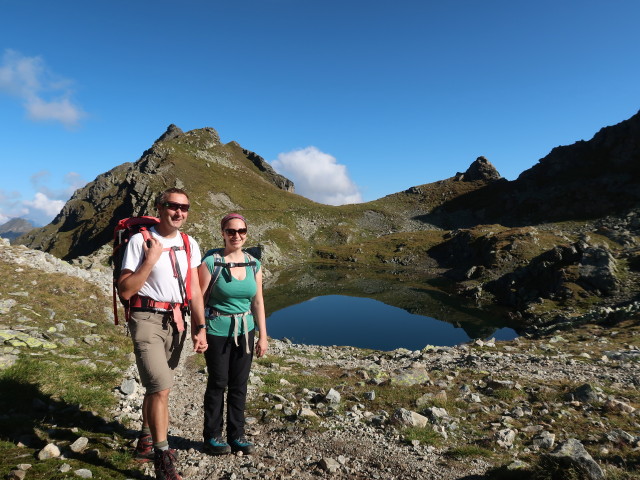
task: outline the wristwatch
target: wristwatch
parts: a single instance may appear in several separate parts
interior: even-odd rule
[[[198,332],[202,329],[206,328],[206,325],[204,324],[200,324],[195,327]]]

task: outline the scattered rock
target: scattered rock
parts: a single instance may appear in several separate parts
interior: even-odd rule
[[[330,473],[337,473],[340,468],[340,463],[332,458],[322,458],[319,463],[320,468]]]
[[[73,442],[70,446],[71,451],[75,453],[80,453],[85,450],[87,446],[89,441],[88,438],[83,436],[84,437],[80,437]]]
[[[561,467],[571,467],[575,468],[585,475],[585,478],[589,480],[605,480],[605,475],[601,468],[586,450],[580,441],[576,439],[570,439],[561,444],[550,454],[546,457],[557,463],[556,464]]]
[[[77,469],[79,470],[75,470],[74,473],[75,475],[81,478],[92,478],[93,476],[91,470],[85,469]]]
[[[392,422],[401,425],[413,427],[424,427],[427,425],[428,421],[427,417],[424,416],[412,411],[402,408],[395,410],[392,418]]]
[[[38,453],[38,460],[44,460],[52,458],[56,458],[60,456],[61,453],[59,448],[54,444],[49,443]]]
[[[340,393],[332,388],[331,388],[327,394],[326,393],[325,400],[328,402],[332,404],[336,404],[340,403],[341,399],[341,397]]]

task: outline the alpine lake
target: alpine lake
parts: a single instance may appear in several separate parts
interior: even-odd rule
[[[505,316],[480,310],[471,303],[462,305],[458,298],[444,294],[436,286],[443,281],[438,278],[406,270],[379,270],[313,265],[293,266],[265,280],[264,296],[267,319],[267,330],[270,337],[280,339],[286,338],[296,343],[329,346],[347,346],[386,351],[402,348],[420,350],[427,346],[452,346],[478,339],[511,340],[519,334],[508,325]]]

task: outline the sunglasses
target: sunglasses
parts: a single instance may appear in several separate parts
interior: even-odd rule
[[[236,233],[242,236],[246,235],[247,233],[247,228],[234,229],[230,228],[225,228],[223,231],[229,236],[234,236]]]
[[[180,210],[184,212],[188,212],[190,205],[188,204],[183,204],[172,202],[165,202],[161,204],[163,206],[170,209],[175,211]]]

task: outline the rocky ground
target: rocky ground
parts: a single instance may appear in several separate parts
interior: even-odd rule
[[[498,467],[510,467],[521,479],[540,471],[541,466],[550,471],[581,465],[580,478],[640,478],[640,392],[640,317],[636,303],[620,309],[599,310],[562,330],[549,331],[535,338],[522,338],[507,342],[479,341],[453,347],[425,347],[420,351],[399,350],[384,352],[344,347],[325,347],[293,344],[285,340],[271,340],[268,356],[253,363],[247,416],[248,434],[258,447],[256,455],[212,457],[202,453],[202,399],[207,376],[201,356],[184,352],[171,397],[171,443],[180,453],[179,467],[185,479],[295,478],[412,479],[463,479],[498,478]],[[48,254],[2,244],[0,260],[14,264],[16,273],[35,264],[44,272],[76,276],[110,290],[109,272],[96,267],[88,271],[72,267]],[[123,381],[113,389],[119,403],[107,420],[130,426],[132,442],[138,429],[142,393],[133,363],[123,374]],[[2,292],[1,314],[8,327],[13,324],[11,312],[17,302],[25,306],[28,292]],[[7,361],[15,361],[22,347],[15,344],[3,347]],[[27,466],[15,469],[12,478],[30,478]],[[140,465],[140,477],[153,474],[152,466]],[[88,478],[93,467],[89,464],[81,473]],[[30,327],[29,335],[39,337],[38,330]],[[132,445],[113,446],[126,452]]]
[[[519,468],[575,438],[599,459],[584,452],[595,478],[609,468],[618,469],[623,444],[637,463],[640,440],[637,405],[640,382],[638,336],[638,320],[622,329],[591,328],[580,343],[576,343],[575,332],[553,336],[541,341],[481,342],[450,348],[428,347],[420,351],[371,352],[350,348],[299,345],[273,340],[268,358],[255,363],[251,383],[248,433],[259,449],[255,455],[212,457],[201,452],[202,398],[207,377],[201,362],[184,355],[171,398],[172,420],[171,439],[180,452],[180,468],[187,479],[291,478],[458,479],[491,478],[496,467],[503,465]],[[116,415],[136,417],[141,399],[140,390],[122,396]],[[437,432],[428,442],[410,438],[416,428]],[[395,402],[387,393],[395,389],[412,392],[409,396],[399,395]],[[134,380],[136,371],[132,366],[127,376]],[[631,398],[615,393],[627,391]]]

